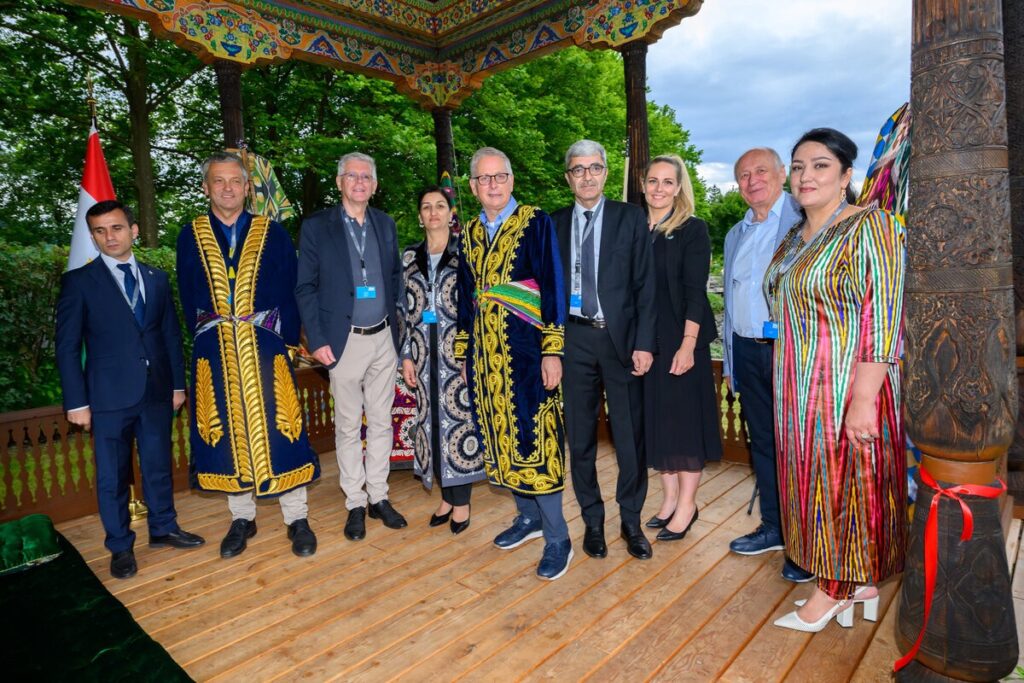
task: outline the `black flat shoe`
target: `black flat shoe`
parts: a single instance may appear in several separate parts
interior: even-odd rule
[[[440,515],[432,514],[429,523],[429,527],[435,527],[440,526],[449,521],[452,514],[452,510],[450,509],[446,514]]]
[[[682,540],[697,520],[700,512],[695,508],[694,514],[685,529],[679,532],[670,531],[667,526],[660,531],[659,532],[656,537],[658,541],[671,541]]]
[[[650,518],[645,524],[645,527],[655,529],[659,529],[663,528],[667,525],[671,518],[662,519],[655,515]]]

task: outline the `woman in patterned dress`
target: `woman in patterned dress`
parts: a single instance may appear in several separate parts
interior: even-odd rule
[[[402,370],[405,382],[416,393],[417,413],[414,429],[415,471],[429,491],[436,480],[441,486],[442,501],[428,523],[433,527],[449,522],[453,535],[469,527],[471,484],[485,478],[481,451],[471,418],[468,391],[461,373],[461,363],[454,359],[457,307],[458,238],[451,235],[452,200],[440,187],[434,186],[421,191],[419,197],[420,226],[425,230],[425,240],[404,250],[403,259],[406,300],[406,327],[403,339]]]
[[[790,186],[805,215],[780,245],[766,274],[765,290],[779,334],[774,346],[777,457],[781,513],[787,554],[799,565],[818,576],[815,592],[794,611],[775,621],[776,626],[811,632],[822,630],[834,616],[842,626],[853,626],[853,602],[865,603],[865,618],[877,619],[877,583],[902,570],[906,543],[906,460],[900,410],[900,381],[898,358],[901,343],[904,272],[904,230],[889,212],[856,207],[850,184],[857,146],[843,134],[828,128],[809,131],[793,147]]]

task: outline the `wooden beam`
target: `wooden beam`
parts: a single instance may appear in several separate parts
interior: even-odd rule
[[[242,113],[241,66],[238,62],[219,59],[212,64],[216,74],[220,100],[225,144],[225,148],[239,148],[244,141],[244,129]]]
[[[646,57],[648,49],[647,43],[640,39],[623,45],[619,50],[623,57],[625,80],[627,119],[627,147],[629,159],[627,201],[644,207],[643,190],[643,174],[650,158],[646,82]]]
[[[434,136],[436,148],[437,176],[439,181],[446,171],[454,180],[455,174],[455,152],[452,125],[451,112],[450,108],[437,107],[432,110],[434,125]]]

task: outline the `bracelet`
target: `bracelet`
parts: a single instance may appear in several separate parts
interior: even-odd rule
[[[696,339],[698,338],[697,335],[689,334],[684,334],[683,336],[684,340],[686,338],[691,338]]]

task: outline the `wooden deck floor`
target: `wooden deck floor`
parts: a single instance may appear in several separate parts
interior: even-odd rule
[[[58,527],[138,621],[196,680],[235,681],[309,680],[314,681],[576,680],[613,681],[884,681],[897,654],[893,642],[897,580],[883,586],[881,620],[875,624],[858,619],[853,630],[832,625],[814,636],[778,629],[770,623],[809,591],[780,578],[781,553],[745,558],[728,552],[728,542],[758,523],[745,513],[753,484],[750,468],[726,463],[708,466],[699,492],[700,518],[683,542],[654,544],[654,559],[644,562],[629,558],[619,537],[616,505],[607,506],[608,558],[589,559],[580,548],[583,528],[575,498],[567,491],[564,507],[577,551],[569,573],[554,583],[534,577],[542,543],[536,540],[512,551],[499,551],[490,541],[515,515],[511,497],[479,483],[474,491],[472,527],[456,538],[444,527],[430,529],[425,525],[440,496],[428,494],[407,470],[391,473],[391,501],[410,521],[409,528],[394,532],[369,519],[367,539],[354,543],[343,538],[344,509],[332,453],[323,458],[325,475],[310,491],[310,519],[320,541],[317,555],[303,559],[292,555],[277,505],[260,506],[259,532],[241,557],[222,561],[217,548],[230,520],[223,497],[190,493],[177,498],[181,527],[206,536],[207,546],[193,551],[147,548],[144,522],[138,532],[139,575],[123,582],[110,579],[100,524],[94,515]],[[604,446],[598,464],[606,498],[614,491],[615,463],[609,446]],[[655,512],[660,499],[660,484],[653,476],[645,517]]]

